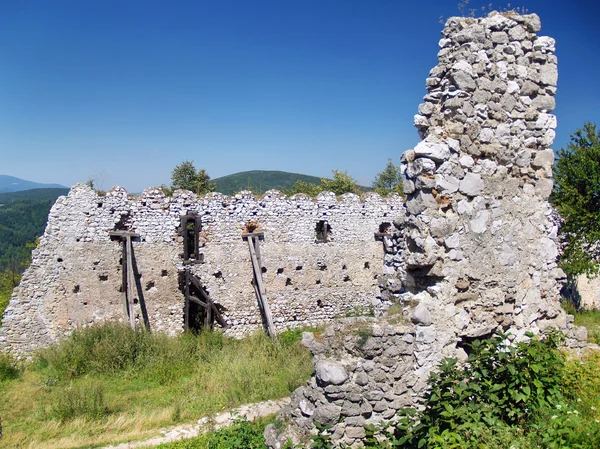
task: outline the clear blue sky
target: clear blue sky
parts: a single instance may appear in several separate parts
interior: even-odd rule
[[[0,173],[40,182],[54,182],[69,185],[95,177],[104,189],[119,184],[134,192],[170,181],[171,169],[186,158],[216,177],[251,169],[283,170],[328,177],[333,169],[346,170],[363,184],[369,184],[391,157],[398,164],[401,153],[420,141],[411,121],[425,92],[425,78],[435,63],[441,28],[440,19],[459,14],[456,0],[403,1],[399,0],[258,0],[167,1],[97,0],[0,1]],[[559,76],[556,113],[559,125],[554,149],[565,145],[573,131],[588,121],[600,124],[600,27],[598,23],[600,8],[596,0],[522,1],[518,4],[541,16],[542,34],[556,38]],[[472,0],[470,7],[479,8],[488,2]],[[508,5],[493,2],[498,9]]]

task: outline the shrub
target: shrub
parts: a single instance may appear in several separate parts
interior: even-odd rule
[[[423,412],[412,409],[404,410],[394,436],[396,447],[470,447],[485,436],[487,427],[499,428],[522,425],[541,411],[549,409],[565,400],[562,389],[565,384],[564,357],[557,349],[562,337],[559,333],[552,332],[540,337],[532,338],[528,341],[511,345],[506,343],[506,335],[500,335],[487,340],[477,340],[472,343],[467,363],[459,367],[455,359],[445,359],[436,373],[432,373],[429,381],[431,388],[426,397]]]
[[[262,449],[266,448],[264,441],[263,434],[264,428],[267,423],[266,419],[260,419],[254,422],[250,422],[243,418],[235,421],[232,425],[198,437],[167,444],[160,445],[155,449]]]
[[[4,353],[0,353],[0,382],[18,378],[21,373],[21,367],[19,366],[18,361],[9,354]]]

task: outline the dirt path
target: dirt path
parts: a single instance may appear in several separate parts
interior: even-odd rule
[[[162,444],[195,437],[212,430],[231,425],[235,419],[244,417],[250,421],[258,417],[266,416],[277,412],[291,401],[288,397],[283,399],[266,401],[258,403],[243,405],[237,408],[218,414],[213,417],[204,417],[199,420],[197,424],[181,425],[162,430],[162,436],[158,436],[147,440],[128,443],[123,443],[111,446],[107,446],[101,449],[127,449],[154,446]]]

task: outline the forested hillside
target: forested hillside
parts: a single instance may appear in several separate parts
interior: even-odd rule
[[[28,265],[30,250],[26,245],[35,241],[44,231],[49,211],[51,207],[59,196],[68,193],[68,189],[35,189],[19,192],[0,194],[0,272],[9,269],[20,273]]]
[[[320,184],[320,178],[308,175],[279,171],[273,171],[255,170],[242,172],[214,179],[216,186],[215,191],[228,195],[236,193],[242,190],[250,190],[257,194],[261,194],[271,189],[283,190],[285,188],[292,188],[295,183],[300,180],[309,183],[316,184]]]

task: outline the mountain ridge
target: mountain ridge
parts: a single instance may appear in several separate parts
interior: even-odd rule
[[[39,183],[22,179],[8,175],[4,175],[0,174],[0,193],[4,193],[24,191],[34,189],[55,188],[59,188],[63,189],[68,187],[58,184],[51,184]]]

